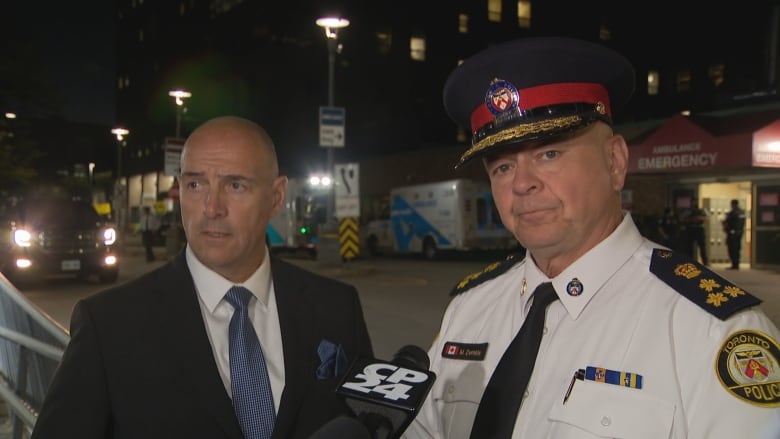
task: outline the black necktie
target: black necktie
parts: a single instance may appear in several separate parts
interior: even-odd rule
[[[519,331],[503,355],[491,377],[482,397],[472,429],[470,439],[507,439],[511,438],[516,418],[528,383],[531,376],[542,336],[547,306],[558,298],[551,283],[547,282],[538,286],[533,293],[533,302],[528,315]]]

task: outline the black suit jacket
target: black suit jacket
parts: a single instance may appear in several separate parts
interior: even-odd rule
[[[70,438],[177,438],[242,439],[242,434],[212,352],[191,275],[183,251],[174,260],[158,269],[125,284],[81,300],[74,309],[71,325],[71,339],[49,389],[32,435],[33,439]],[[331,419],[349,411],[334,391],[340,377],[317,379],[315,371],[321,363],[316,349],[323,339],[342,345],[350,362],[357,356],[372,356],[372,349],[357,291],[352,286],[308,272],[279,259],[271,258],[271,269],[278,309],[284,353],[285,385],[278,411],[273,438],[306,438]]]

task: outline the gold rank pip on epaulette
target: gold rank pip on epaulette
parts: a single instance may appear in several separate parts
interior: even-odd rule
[[[510,254],[507,258],[502,261],[495,262],[489,265],[480,271],[469,275],[456,284],[456,286],[450,291],[450,296],[455,296],[464,292],[486,281],[494,278],[505,272],[514,265],[523,260],[523,255],[519,254]]]
[[[761,300],[745,291],[682,253],[658,248],[654,249],[649,270],[671,287],[706,311],[722,320],[726,319],[735,313],[743,309],[760,304]]]

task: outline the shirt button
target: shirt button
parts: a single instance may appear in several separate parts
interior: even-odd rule
[[[543,334],[547,334],[548,332],[548,328],[546,325],[543,329]]]
[[[607,427],[611,425],[611,420],[609,417],[605,416],[601,418],[601,425],[605,427]]]
[[[451,384],[451,385],[448,386],[447,391],[447,392],[451,394],[452,393],[455,391],[455,386]]]
[[[523,399],[524,399],[528,398],[529,394],[530,394],[528,390],[526,390],[525,392],[524,390]]]

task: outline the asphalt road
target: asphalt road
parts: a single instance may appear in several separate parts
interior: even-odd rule
[[[428,261],[417,258],[378,258],[358,260],[336,265],[323,265],[307,258],[285,257],[289,261],[308,269],[355,285],[359,292],[375,353],[378,358],[389,359],[404,345],[413,344],[427,349],[438,330],[441,318],[450,298],[448,294],[457,282],[468,275],[479,271],[491,262],[498,260],[501,256],[488,254],[467,257],[461,256],[451,257],[441,261]],[[69,325],[71,311],[77,300],[103,289],[107,285],[64,278],[50,280],[22,292],[37,306],[65,328]],[[764,300],[762,307],[772,320],[780,327],[780,273],[768,270],[726,270],[725,265],[713,267],[717,273],[749,292]],[[118,281],[123,282],[165,263],[165,248],[157,249],[158,261],[146,263],[140,248],[126,252]]]

